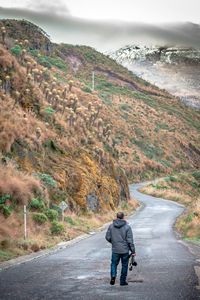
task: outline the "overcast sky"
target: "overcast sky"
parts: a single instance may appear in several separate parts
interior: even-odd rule
[[[33,22],[42,27],[51,37],[53,41],[77,44],[85,44],[90,45],[102,51],[109,50],[131,43],[175,43],[183,45],[200,46],[200,39],[199,26],[190,23],[200,24],[200,19],[199,15],[200,7],[200,0],[97,0],[42,0],[38,1],[22,0],[0,0],[0,18],[23,18]]]

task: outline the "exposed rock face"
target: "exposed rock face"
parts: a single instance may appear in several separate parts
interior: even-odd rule
[[[87,195],[86,200],[87,198],[87,205],[88,209],[94,212],[97,212],[98,211],[100,207],[99,206],[99,200],[97,196],[96,197],[95,193],[90,193],[92,194]]]

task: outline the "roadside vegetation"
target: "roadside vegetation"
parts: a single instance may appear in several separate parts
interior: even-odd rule
[[[151,184],[141,189],[142,192],[149,194],[156,197],[160,197],[178,202],[186,206],[186,211],[177,219],[176,227],[181,234],[182,234],[183,238],[198,242],[200,243],[200,171],[197,170],[190,173],[181,173],[170,176],[158,181],[154,184]]]
[[[43,204],[41,208],[41,199],[39,205],[35,198],[31,202],[30,208],[28,211],[28,236],[25,241],[23,237],[23,220],[22,207],[18,207],[17,211],[12,211],[12,216],[8,219],[0,215],[0,220],[3,224],[2,229],[7,229],[7,236],[2,237],[0,243],[0,262],[1,262],[23,255],[51,248],[62,241],[68,241],[82,234],[88,234],[91,232],[96,230],[107,222],[111,222],[116,216],[116,212],[120,210],[124,211],[126,215],[133,213],[139,204],[135,201],[122,202],[115,210],[99,213],[87,212],[78,214],[67,210],[64,217],[64,222],[62,222],[61,212],[57,206],[51,209],[48,208]],[[8,220],[20,228],[15,232],[16,236],[13,239],[13,229],[6,225]],[[18,223],[16,224],[16,219]]]

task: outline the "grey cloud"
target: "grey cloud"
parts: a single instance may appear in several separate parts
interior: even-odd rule
[[[47,4],[46,0],[40,0],[39,2],[35,2],[31,1],[28,3],[27,7],[30,7],[28,8],[37,12],[42,12],[46,14],[55,14],[64,15],[68,14],[69,16],[69,10],[66,5],[62,0],[58,0],[54,1],[55,0],[49,0]]]
[[[192,23],[181,23],[153,25],[146,24],[119,22],[106,22],[85,20],[73,17],[68,14],[63,14],[60,9],[49,12],[49,6],[45,8],[44,2],[41,2],[41,10],[38,5],[34,10],[26,9],[0,8],[0,18],[14,18],[18,19],[23,18],[33,22],[40,26],[51,36],[53,41],[58,42],[62,42],[76,44],[82,44],[89,45],[101,51],[106,51],[113,50],[128,44],[142,44],[171,45],[195,47],[200,48],[200,26]]]

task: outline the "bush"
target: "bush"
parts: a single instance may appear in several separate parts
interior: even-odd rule
[[[35,194],[43,194],[43,192],[40,181],[35,178],[20,171],[16,169],[13,165],[10,164],[6,166],[0,165],[0,195],[10,195],[10,199],[14,199],[16,204],[25,205],[27,205],[27,202],[31,201]]]
[[[42,199],[38,198],[33,198],[30,203],[30,208],[35,209],[41,209],[41,210],[45,208],[45,205]]]
[[[64,228],[63,224],[56,222],[58,221],[53,221],[52,224],[51,229],[51,233],[55,235],[61,234],[64,230]]]
[[[87,93],[91,93],[93,91],[88,87],[86,86],[82,88],[82,92],[83,91]]]
[[[188,215],[185,219],[185,222],[188,223],[192,222],[193,218],[193,216],[192,215]]]
[[[46,214],[46,215],[50,221],[54,221],[58,219],[58,212],[56,210],[52,209],[48,209],[45,214]]]
[[[34,252],[38,252],[40,249],[39,245],[37,243],[33,243],[31,246],[31,250]]]
[[[11,215],[12,211],[12,207],[10,206],[4,205],[3,208],[3,214],[5,218],[7,218]]]
[[[64,219],[64,221],[70,224],[71,225],[75,225],[75,223],[73,219],[69,216],[66,216]]]
[[[53,187],[53,188],[57,186],[55,185],[57,185],[55,180],[48,174],[42,173],[38,173],[36,174],[40,179],[41,180],[42,180],[45,185],[48,186]]]
[[[34,213],[33,216],[32,215],[34,221],[40,225],[41,225],[48,221],[48,219],[46,215],[42,213]]]
[[[200,171],[196,171],[192,173],[192,175],[196,180],[200,180]]]
[[[12,207],[10,206],[8,206],[4,204],[0,204],[0,209],[2,212],[5,218],[7,218],[11,215],[12,211]]]
[[[38,60],[39,64],[40,64],[47,68],[51,69],[52,66],[51,65],[47,58],[48,57],[39,57]]]
[[[168,181],[174,182],[178,182],[178,179],[176,177],[169,175],[171,176],[169,176],[166,178],[165,179],[166,182],[170,182]]]
[[[5,204],[6,202],[6,200],[10,200],[11,196],[9,194],[5,194],[1,196],[0,197],[0,204]]]
[[[55,110],[51,107],[46,107],[44,110],[44,112],[48,114],[49,115],[51,115],[55,113]]]
[[[22,48],[18,45],[16,45],[16,46],[10,49],[11,53],[16,56],[20,56],[22,51]]]
[[[132,109],[131,108],[128,104],[125,103],[120,105],[120,110],[128,111]]]

